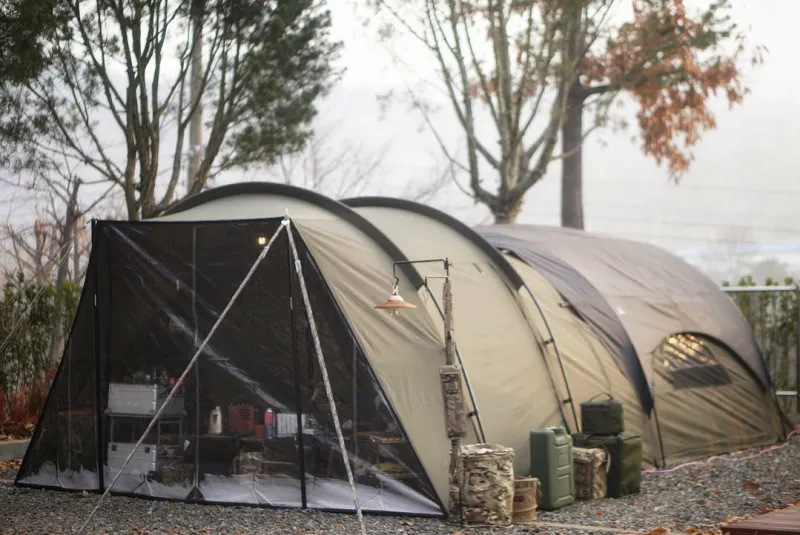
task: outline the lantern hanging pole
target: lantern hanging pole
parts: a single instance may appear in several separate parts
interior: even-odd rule
[[[361,530],[362,535],[367,535],[366,529],[360,504],[357,489],[350,462],[330,381],[318,331],[312,309],[300,259],[291,228],[287,228],[288,237],[294,264],[294,268],[297,274],[308,323],[312,335],[314,347],[330,408],[333,421],[339,444],[345,469],[352,493],[353,500]]]

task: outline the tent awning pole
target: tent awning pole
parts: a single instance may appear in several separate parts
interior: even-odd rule
[[[287,220],[287,232],[294,261],[294,267],[299,281],[309,326],[311,331],[315,349],[321,374],[330,406],[333,420],[338,439],[343,461],[350,485],[358,519],[360,524],[362,535],[366,535],[366,530],[352,470],[350,464],[334,398],[315,321],[308,294],[301,263],[292,232]]]

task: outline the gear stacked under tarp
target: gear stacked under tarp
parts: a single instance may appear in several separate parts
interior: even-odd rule
[[[606,495],[613,498],[619,498],[640,492],[641,472],[643,461],[643,447],[641,434],[632,432],[625,432],[623,404],[609,396],[608,400],[586,402],[581,404],[582,427],[583,432],[572,435],[574,447],[592,449],[600,448],[606,452],[609,458],[607,472]],[[593,484],[589,479],[585,479],[585,484]],[[592,477],[584,474],[584,478]],[[576,484],[580,484],[576,476]]]
[[[600,447],[606,449],[610,456],[609,470],[607,474],[608,497],[617,498],[639,493],[641,485],[642,453],[642,442],[641,435],[634,433],[623,433],[618,435],[608,436],[590,436],[582,434],[574,434],[573,438],[575,446],[585,448],[595,448]]]
[[[513,522],[513,503],[515,491],[514,482],[514,452],[512,448],[491,444],[475,444],[461,447],[463,466],[463,509],[466,524],[481,525],[508,526]]]

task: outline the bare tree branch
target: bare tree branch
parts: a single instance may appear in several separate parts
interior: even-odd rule
[[[575,14],[584,16],[592,3],[588,0],[572,2],[506,2],[498,0],[412,0],[405,4],[399,1],[379,0],[378,11],[408,30],[411,12],[425,10],[421,28],[413,28],[407,33],[421,40],[435,62],[450,106],[463,132],[466,151],[464,164],[458,162],[440,135],[427,106],[417,97],[411,99],[453,169],[460,168],[469,176],[470,197],[487,206],[498,222],[513,221],[520,209],[524,196],[544,175],[550,162],[560,157],[553,153],[566,112],[568,89],[577,81],[578,63],[566,53],[567,44],[583,26],[574,24]],[[492,124],[488,128],[477,118],[480,103],[485,105]],[[490,167],[491,181],[497,180],[496,190],[487,186],[486,166]],[[543,115],[544,109],[546,116],[540,131],[533,135],[534,126]],[[500,150],[489,150],[490,145],[485,141],[490,135]],[[592,15],[596,21],[602,20],[603,10],[596,12],[593,6]],[[615,0],[598,0],[605,9]],[[589,41],[597,36],[593,33],[583,36]]]
[[[283,151],[297,150],[305,143],[315,111],[315,100],[327,91],[336,74],[331,66],[340,46],[329,41],[330,15],[318,0],[297,6],[288,0],[265,4],[254,0],[149,0],[132,2],[96,0],[63,0],[69,18],[49,47],[50,62],[39,77],[23,87],[0,87],[0,103],[14,115],[4,114],[0,136],[16,136],[10,149],[0,145],[0,158],[17,171],[33,172],[38,180],[47,175],[51,185],[69,178],[57,170],[67,160],[70,164],[69,175],[80,175],[85,184],[106,181],[124,195],[129,219],[152,217],[167,208],[178,196],[187,126],[203,100],[214,103],[205,119],[210,121],[207,145],[189,195],[205,187],[213,173],[248,165],[272,163]],[[190,98],[184,93],[193,55],[202,42],[203,66],[199,92]],[[189,24],[192,16],[199,13],[202,24]]]

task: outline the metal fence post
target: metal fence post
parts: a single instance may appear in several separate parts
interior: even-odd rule
[[[790,338],[785,341],[778,340],[782,343],[774,357],[778,360],[770,367],[767,354],[771,350],[775,350],[774,344],[775,338],[769,338],[775,333],[769,332],[760,337],[754,332],[757,338],[756,342],[767,360],[768,369],[775,388],[775,397],[780,401],[785,399],[784,403],[780,403],[782,410],[789,411],[791,407],[791,399],[795,398],[795,411],[800,413],[800,282],[791,285],[775,286],[723,286],[719,289],[732,296],[746,294],[754,295],[758,299],[763,299],[765,295],[787,294],[794,294],[796,302],[795,319],[795,339],[793,345]],[[792,370],[790,356],[794,345],[795,357],[794,368],[795,378],[793,390],[785,390],[792,388],[791,377]],[[776,370],[786,369],[786,381],[781,384],[778,384]],[[751,320],[762,324],[766,320],[761,314],[755,313],[758,317]],[[771,331],[777,326],[771,325],[766,327],[766,331]],[[786,368],[782,368],[782,361],[785,357]],[[756,331],[756,324],[750,326]],[[773,307],[773,314],[777,312]],[[787,321],[792,321],[788,316]],[[737,306],[741,305],[737,301]]]
[[[795,337],[795,406],[795,411],[800,413],[800,284],[796,284],[795,295],[796,318]]]

